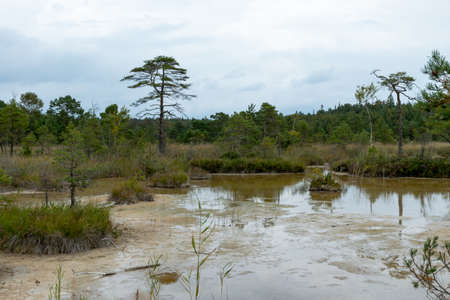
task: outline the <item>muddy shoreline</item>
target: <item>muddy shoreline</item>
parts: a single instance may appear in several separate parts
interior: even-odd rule
[[[419,247],[427,237],[434,235],[450,240],[450,222],[441,217],[435,217],[432,209],[439,203],[450,204],[447,189],[438,182],[429,189],[440,190],[444,198],[437,203],[434,194],[426,194],[425,210],[430,216],[418,218],[407,209],[415,207],[414,193],[404,197],[405,215],[384,215],[384,209],[373,215],[346,211],[340,200],[315,200],[297,190],[303,176],[275,176],[268,182],[259,176],[239,177],[220,176],[190,189],[155,195],[155,201],[113,207],[111,211],[112,221],[120,226],[122,233],[113,247],[98,249],[74,255],[55,255],[51,256],[19,255],[0,253],[0,299],[47,299],[48,287],[54,283],[56,269],[60,264],[64,270],[63,299],[78,299],[80,295],[93,299],[132,299],[138,288],[143,294],[148,288],[148,280],[145,269],[102,278],[92,273],[117,271],[147,264],[151,256],[163,254],[162,272],[185,273],[193,266],[191,236],[195,228],[196,202],[200,199],[205,210],[214,216],[216,231],[210,246],[219,250],[205,265],[203,274],[204,300],[218,294],[218,270],[227,262],[234,262],[233,277],[226,283],[230,299],[252,299],[268,297],[283,299],[296,298],[300,293],[307,299],[321,299],[332,293],[336,299],[387,299],[398,294],[397,299],[423,299],[423,290],[414,289],[400,266],[401,258],[412,247]],[[188,299],[179,282],[161,286],[162,298],[175,299]],[[115,181],[97,184],[96,195],[82,195],[82,202],[104,203],[108,197],[105,192]],[[351,185],[347,187],[349,198],[364,195],[372,188],[386,185],[376,181],[373,186],[366,186],[366,192],[353,193]],[[382,190],[373,205],[391,205]],[[417,181],[410,180],[412,185],[417,187]],[[314,208],[304,210],[304,205]]]

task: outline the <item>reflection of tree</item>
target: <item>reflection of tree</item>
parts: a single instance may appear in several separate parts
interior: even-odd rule
[[[370,208],[372,213],[373,204],[380,199],[386,199],[390,196],[394,198],[397,194],[397,199],[400,218],[403,214],[403,196],[408,195],[413,196],[414,199],[420,203],[420,214],[425,217],[428,215],[431,208],[431,203],[432,195],[436,193],[443,193],[443,199],[450,200],[449,198],[444,196],[448,193],[447,185],[443,184],[442,180],[421,179],[413,178],[415,179],[404,178],[398,179],[364,178],[351,182],[351,183],[356,185],[361,191],[365,193],[370,201]]]
[[[426,216],[425,204],[424,195],[420,195],[421,211],[421,213],[425,218]]]
[[[261,175],[215,176],[211,179],[209,186],[213,189],[214,192],[225,192],[230,199],[234,201],[248,201],[248,200],[256,202],[272,202],[279,203],[282,192],[286,187],[294,185],[302,179],[301,175],[286,174],[282,175]]]
[[[398,200],[399,216],[399,225],[402,225],[403,208],[403,195],[400,191],[397,195],[398,195]]]
[[[422,179],[413,178],[415,179],[405,178],[398,179],[388,178],[363,178],[354,182],[353,182],[367,193],[370,199],[378,199],[382,194],[389,193],[397,193],[410,194],[417,198],[435,193],[441,193],[445,194],[448,193],[447,185],[440,180]]]
[[[318,210],[322,208],[325,208],[330,209],[331,212],[333,209],[333,204],[332,206],[333,201],[340,198],[342,193],[340,192],[310,192],[311,201],[309,202],[313,210],[317,211]]]

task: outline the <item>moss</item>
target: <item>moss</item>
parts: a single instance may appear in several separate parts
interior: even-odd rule
[[[0,209],[0,249],[10,252],[19,253],[49,254],[68,253],[75,253],[109,245],[115,233],[109,217],[109,210],[105,208],[101,208],[90,205],[86,206],[77,206],[73,208],[65,206],[33,207],[20,207],[11,205]]]

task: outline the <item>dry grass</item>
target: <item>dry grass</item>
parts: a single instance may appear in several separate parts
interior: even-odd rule
[[[148,144],[141,147],[129,150],[126,154],[121,155],[93,157],[81,167],[85,175],[91,179],[118,177],[131,178],[136,176],[150,178],[157,173],[171,173],[180,171],[188,172],[191,160],[220,158],[224,153],[224,148],[217,144],[169,144],[167,154],[163,156],[159,155],[156,144]],[[340,161],[362,159],[367,155],[369,145],[353,144],[342,145],[324,144],[306,144],[304,145],[293,145],[282,151],[281,159],[292,161],[300,161],[307,165],[322,165],[326,163],[334,165]],[[27,156],[18,155],[11,157],[4,153],[0,155],[0,168],[5,170],[7,175],[12,177],[12,185],[16,187],[38,188],[39,177],[44,167],[49,168],[52,176],[62,179],[63,177],[53,163],[53,156],[47,154]],[[450,155],[450,143],[433,142],[425,145],[414,143],[408,143],[404,145],[404,151],[405,157],[424,157],[428,159],[448,159]],[[397,155],[397,144],[380,144],[374,144],[378,153],[385,157],[393,157]],[[55,145],[52,150],[56,149]]]
[[[289,147],[281,156],[291,159],[296,159],[303,160],[306,165],[320,165],[324,163],[332,164],[340,160],[355,159],[367,153],[369,145],[353,144],[342,145],[324,144],[311,144],[307,145],[297,145]],[[431,158],[450,158],[450,143],[434,142],[425,145],[424,156]],[[387,144],[375,143],[374,145],[378,152],[385,156],[396,156],[398,149],[396,144]],[[408,143],[403,146],[405,156],[416,157],[421,154],[423,146],[417,143]]]

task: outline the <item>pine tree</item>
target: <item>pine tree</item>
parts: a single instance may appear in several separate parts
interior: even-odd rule
[[[159,117],[159,151],[161,154],[165,153],[166,147],[166,139],[164,125],[164,121],[166,117],[173,117],[177,112],[182,113],[183,109],[181,105],[178,101],[180,99],[188,100],[196,96],[184,92],[191,86],[187,82],[189,78],[186,69],[180,67],[178,62],[172,57],[162,56],[158,56],[153,59],[145,61],[143,66],[134,68],[130,71],[130,75],[124,77],[121,81],[134,81],[136,83],[127,87],[131,88],[150,87],[151,89],[147,96],[141,98],[132,104],[138,106],[150,102],[148,108],[141,112],[139,116],[155,116]]]
[[[82,137],[80,131],[74,127],[75,126],[70,122],[64,135],[63,146],[61,149],[56,152],[55,159],[56,162],[61,169],[68,174],[65,181],[69,184],[71,204],[71,208],[76,205],[75,194],[77,188],[82,187],[86,184],[86,179],[80,168],[81,164],[87,159],[83,150]]]
[[[402,157],[403,151],[403,114],[401,100],[401,95],[409,99],[413,99],[406,93],[413,88],[413,86],[415,79],[407,74],[406,72],[401,72],[393,73],[386,77],[382,75],[377,74],[378,70],[376,70],[371,73],[379,80],[379,84],[383,87],[385,87],[389,90],[391,94],[395,93],[397,99],[398,119],[398,155]]]

